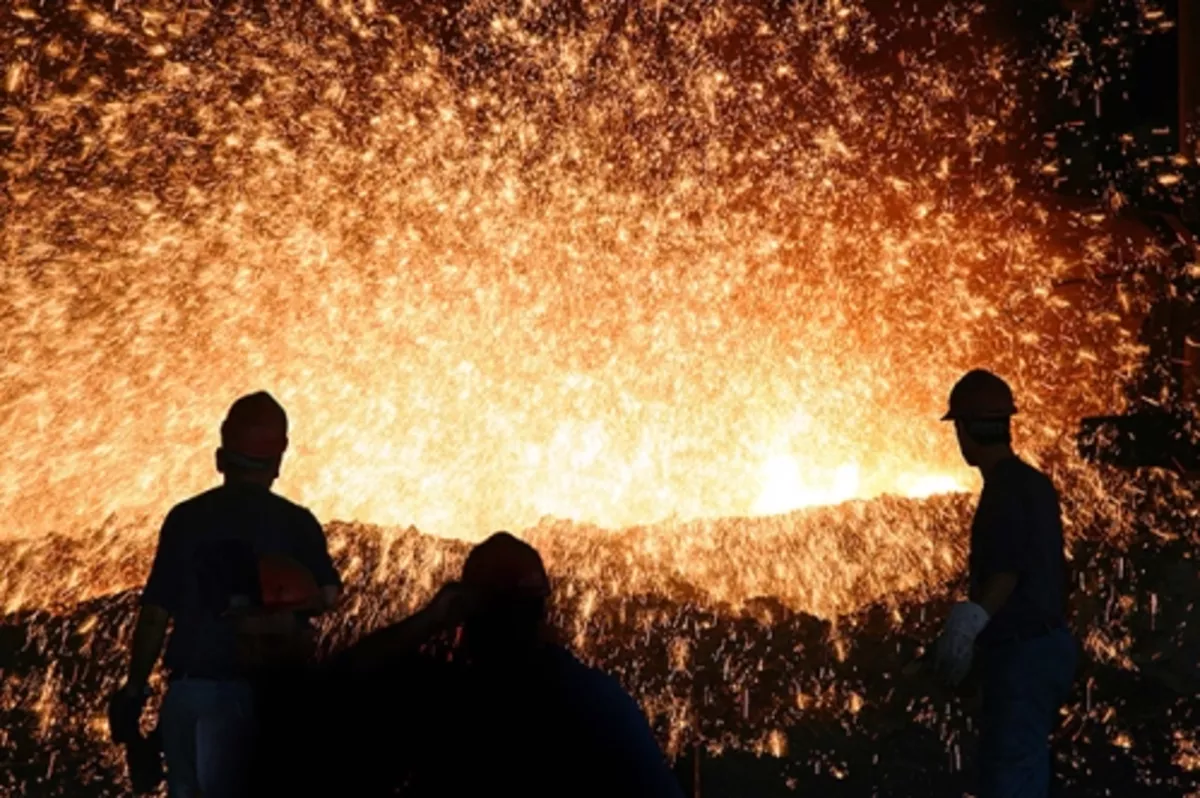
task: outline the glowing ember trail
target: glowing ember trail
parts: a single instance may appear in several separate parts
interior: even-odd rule
[[[47,19],[35,6],[18,6],[7,17],[6,193],[0,323],[5,344],[0,492],[10,535],[94,527],[112,513],[161,513],[173,499],[210,483],[215,421],[233,394],[266,386],[292,410],[295,446],[280,487],[329,517],[398,524],[465,538],[555,515],[613,528],[667,518],[740,517],[887,494],[918,496],[972,486],[936,414],[955,373],[984,360],[1012,375],[1034,417],[1053,401],[1047,373],[1088,393],[1089,352],[1122,340],[1047,302],[1052,281],[1078,263],[1048,249],[1033,207],[1019,197],[999,151],[1017,106],[1010,77],[1019,66],[997,49],[966,59],[979,22],[966,9],[891,35],[853,3],[775,12],[733,2],[675,9],[595,2],[569,14],[528,4],[468,4],[455,37],[442,39],[417,13],[399,17],[369,5],[242,15],[177,6],[108,10],[78,4]],[[1042,362],[1046,349],[1078,353],[1078,371]]]
[[[1,661],[0,706],[19,750],[107,751],[98,698],[118,676],[130,596],[110,597],[144,579],[158,519],[173,502],[213,483],[217,423],[234,395],[265,387],[286,404],[294,425],[280,489],[330,520],[331,537],[352,597],[325,639],[334,644],[412,608],[461,562],[462,542],[501,527],[520,530],[544,551],[558,585],[560,624],[577,650],[620,673],[676,751],[689,737],[781,757],[797,744],[784,730],[821,713],[875,741],[881,703],[894,698],[955,762],[962,714],[925,697],[906,699],[889,679],[901,629],[927,637],[936,614],[908,611],[961,572],[968,498],[976,484],[938,420],[948,387],[964,369],[988,363],[1016,386],[1020,442],[1067,486],[1069,534],[1109,542],[1147,526],[1163,541],[1195,503],[1185,488],[1121,493],[1077,462],[1068,433],[1084,413],[1121,409],[1120,385],[1143,355],[1132,333],[1148,299],[1123,283],[1093,305],[1058,291],[1064,279],[1090,285],[1119,242],[1130,262],[1162,254],[1118,239],[1102,214],[1045,208],[1019,188],[1021,176],[1060,174],[1053,148],[1025,153],[1031,112],[1017,88],[1034,72],[1068,80],[1091,59],[1073,16],[1057,23],[1058,50],[1022,55],[999,43],[981,5],[873,12],[862,2],[398,2],[38,3],[16,0],[0,12],[0,469],[0,603],[13,620],[0,634],[35,665]],[[1106,668],[1133,670],[1137,582],[1099,567],[1079,578],[1088,595],[1087,647]],[[1092,699],[1067,720],[1138,753],[1111,697]],[[39,791],[61,776],[33,754],[20,766],[0,767],[0,790]],[[796,766],[852,783],[864,771],[818,751]],[[1194,770],[1196,745],[1179,711],[1174,766]],[[1147,35],[1167,24],[1147,3],[1121,35]],[[1160,162],[1159,187],[1181,189],[1180,164]],[[103,782],[112,762],[79,770],[80,781]]]

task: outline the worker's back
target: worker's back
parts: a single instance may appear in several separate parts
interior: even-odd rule
[[[258,589],[258,560],[265,555],[280,554],[294,558],[312,573],[318,584],[338,584],[337,575],[329,558],[322,529],[312,513],[258,484],[230,482],[178,504],[165,521],[156,560],[145,593],[145,599],[169,610],[175,623],[163,662],[174,674],[205,678],[232,678],[242,675],[235,622],[226,615],[231,595],[253,595]]]
[[[1008,570],[1018,572],[1019,578],[1012,594],[981,635],[980,642],[985,644],[1047,628],[1058,628],[1065,625],[1066,589],[1066,570],[1062,524],[1058,494],[1049,478],[1019,458],[1012,457],[997,464],[987,476],[976,513],[972,533],[971,579],[973,593],[992,574]]]
[[[430,720],[436,730],[428,739],[431,748],[420,756],[414,794],[449,796],[508,794],[527,796],[616,796],[677,798],[682,795],[636,702],[610,676],[586,666],[560,647],[548,646],[519,668],[474,667],[457,669],[444,709]]]
[[[474,547],[464,563],[461,582],[447,584],[418,612],[360,641],[327,661],[324,705],[330,727],[341,730],[328,759],[348,782],[336,792],[361,796],[392,794],[403,783],[408,798],[449,798],[490,795],[559,798],[683,798],[639,705],[612,678],[583,664],[553,641],[556,636],[546,618],[550,581],[537,550],[508,533],[500,531]]]

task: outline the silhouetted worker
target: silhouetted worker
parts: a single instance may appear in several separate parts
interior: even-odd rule
[[[980,678],[983,702],[980,724],[980,798],[1041,798],[1048,794],[1052,768],[1049,740],[1075,674],[1077,648],[1066,626],[1067,573],[1058,493],[1049,479],[1015,455],[1011,443],[1011,418],[1017,411],[1011,389],[999,376],[977,369],[964,376],[952,389],[945,421],[953,421],[964,460],[981,471],[985,483],[972,523],[969,562],[969,600],[953,607],[935,652],[935,669],[950,685],[960,684],[975,663]]]
[[[404,734],[404,745],[412,747],[405,796],[464,796],[495,795],[651,798],[682,798],[682,793],[638,705],[613,678],[583,664],[553,641],[546,619],[550,585],[540,556],[531,546],[502,531],[473,548],[464,564],[461,583],[446,585],[426,608],[396,625],[375,632],[344,653],[340,666],[368,684],[410,681],[417,681],[400,702],[376,704],[389,717],[376,719],[373,729],[401,717],[416,725],[417,732]],[[413,665],[413,651],[461,624],[461,636],[448,662],[425,658],[423,664]],[[376,702],[385,690],[369,689]],[[360,715],[355,720],[360,727],[371,722]]]
[[[336,603],[342,584],[329,556],[323,529],[311,512],[271,492],[288,442],[286,411],[267,393],[260,392],[237,399],[221,427],[221,445],[216,454],[216,469],[224,475],[224,484],[176,505],[165,518],[136,624],[128,682],[112,697],[115,704],[125,703],[124,716],[140,714],[147,694],[147,681],[160,654],[170,620],[174,623],[164,660],[170,678],[159,721],[170,798],[221,798],[246,794],[257,719],[251,681],[258,670],[307,656],[313,638],[307,617],[328,611]]]

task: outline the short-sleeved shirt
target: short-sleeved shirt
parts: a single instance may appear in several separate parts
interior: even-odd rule
[[[1064,625],[1066,608],[1066,567],[1059,495],[1049,478],[1019,458],[1013,457],[996,464],[985,476],[985,483],[973,520],[969,563],[971,599],[977,600],[986,580],[997,573],[1017,573],[1018,580],[1014,590],[986,627],[979,640],[982,645],[998,643],[1010,638]]]
[[[256,484],[228,483],[182,502],[169,512],[163,524],[152,568],[141,598],[142,604],[163,607],[173,618],[173,628],[163,662],[170,671],[205,678],[235,678],[242,675],[238,666],[237,643],[233,621],[222,615],[226,605],[213,599],[214,592],[238,592],[248,579],[253,580],[258,557],[271,554],[289,555],[307,568],[320,586],[342,586],[330,556],[322,527],[310,511]]]
[[[520,795],[530,798],[571,795],[580,798],[683,798],[683,794],[640,707],[612,676],[584,664],[563,648],[551,645],[518,673],[499,673],[468,667],[445,666],[435,681],[442,685],[425,721],[427,746],[411,784],[413,795],[452,798],[490,794]]]

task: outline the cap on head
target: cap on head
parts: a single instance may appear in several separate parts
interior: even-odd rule
[[[258,572],[261,603],[263,607],[276,610],[282,610],[313,606],[320,596],[320,589],[312,573],[294,558],[279,554],[271,554],[260,557],[258,563]]]
[[[1012,390],[1003,379],[991,372],[977,368],[963,376],[955,385],[950,394],[948,412],[942,417],[942,421],[967,420],[1006,419],[1018,413]]]
[[[232,465],[249,470],[266,470],[275,467],[288,446],[288,420],[283,408],[268,392],[260,391],[242,397],[234,402],[221,426],[221,446],[223,458]]]
[[[461,581],[464,585],[478,590],[486,595],[498,597],[531,598],[547,598],[550,592],[549,581],[544,564],[536,549],[507,532],[500,531],[492,535],[472,549],[463,566]]]

